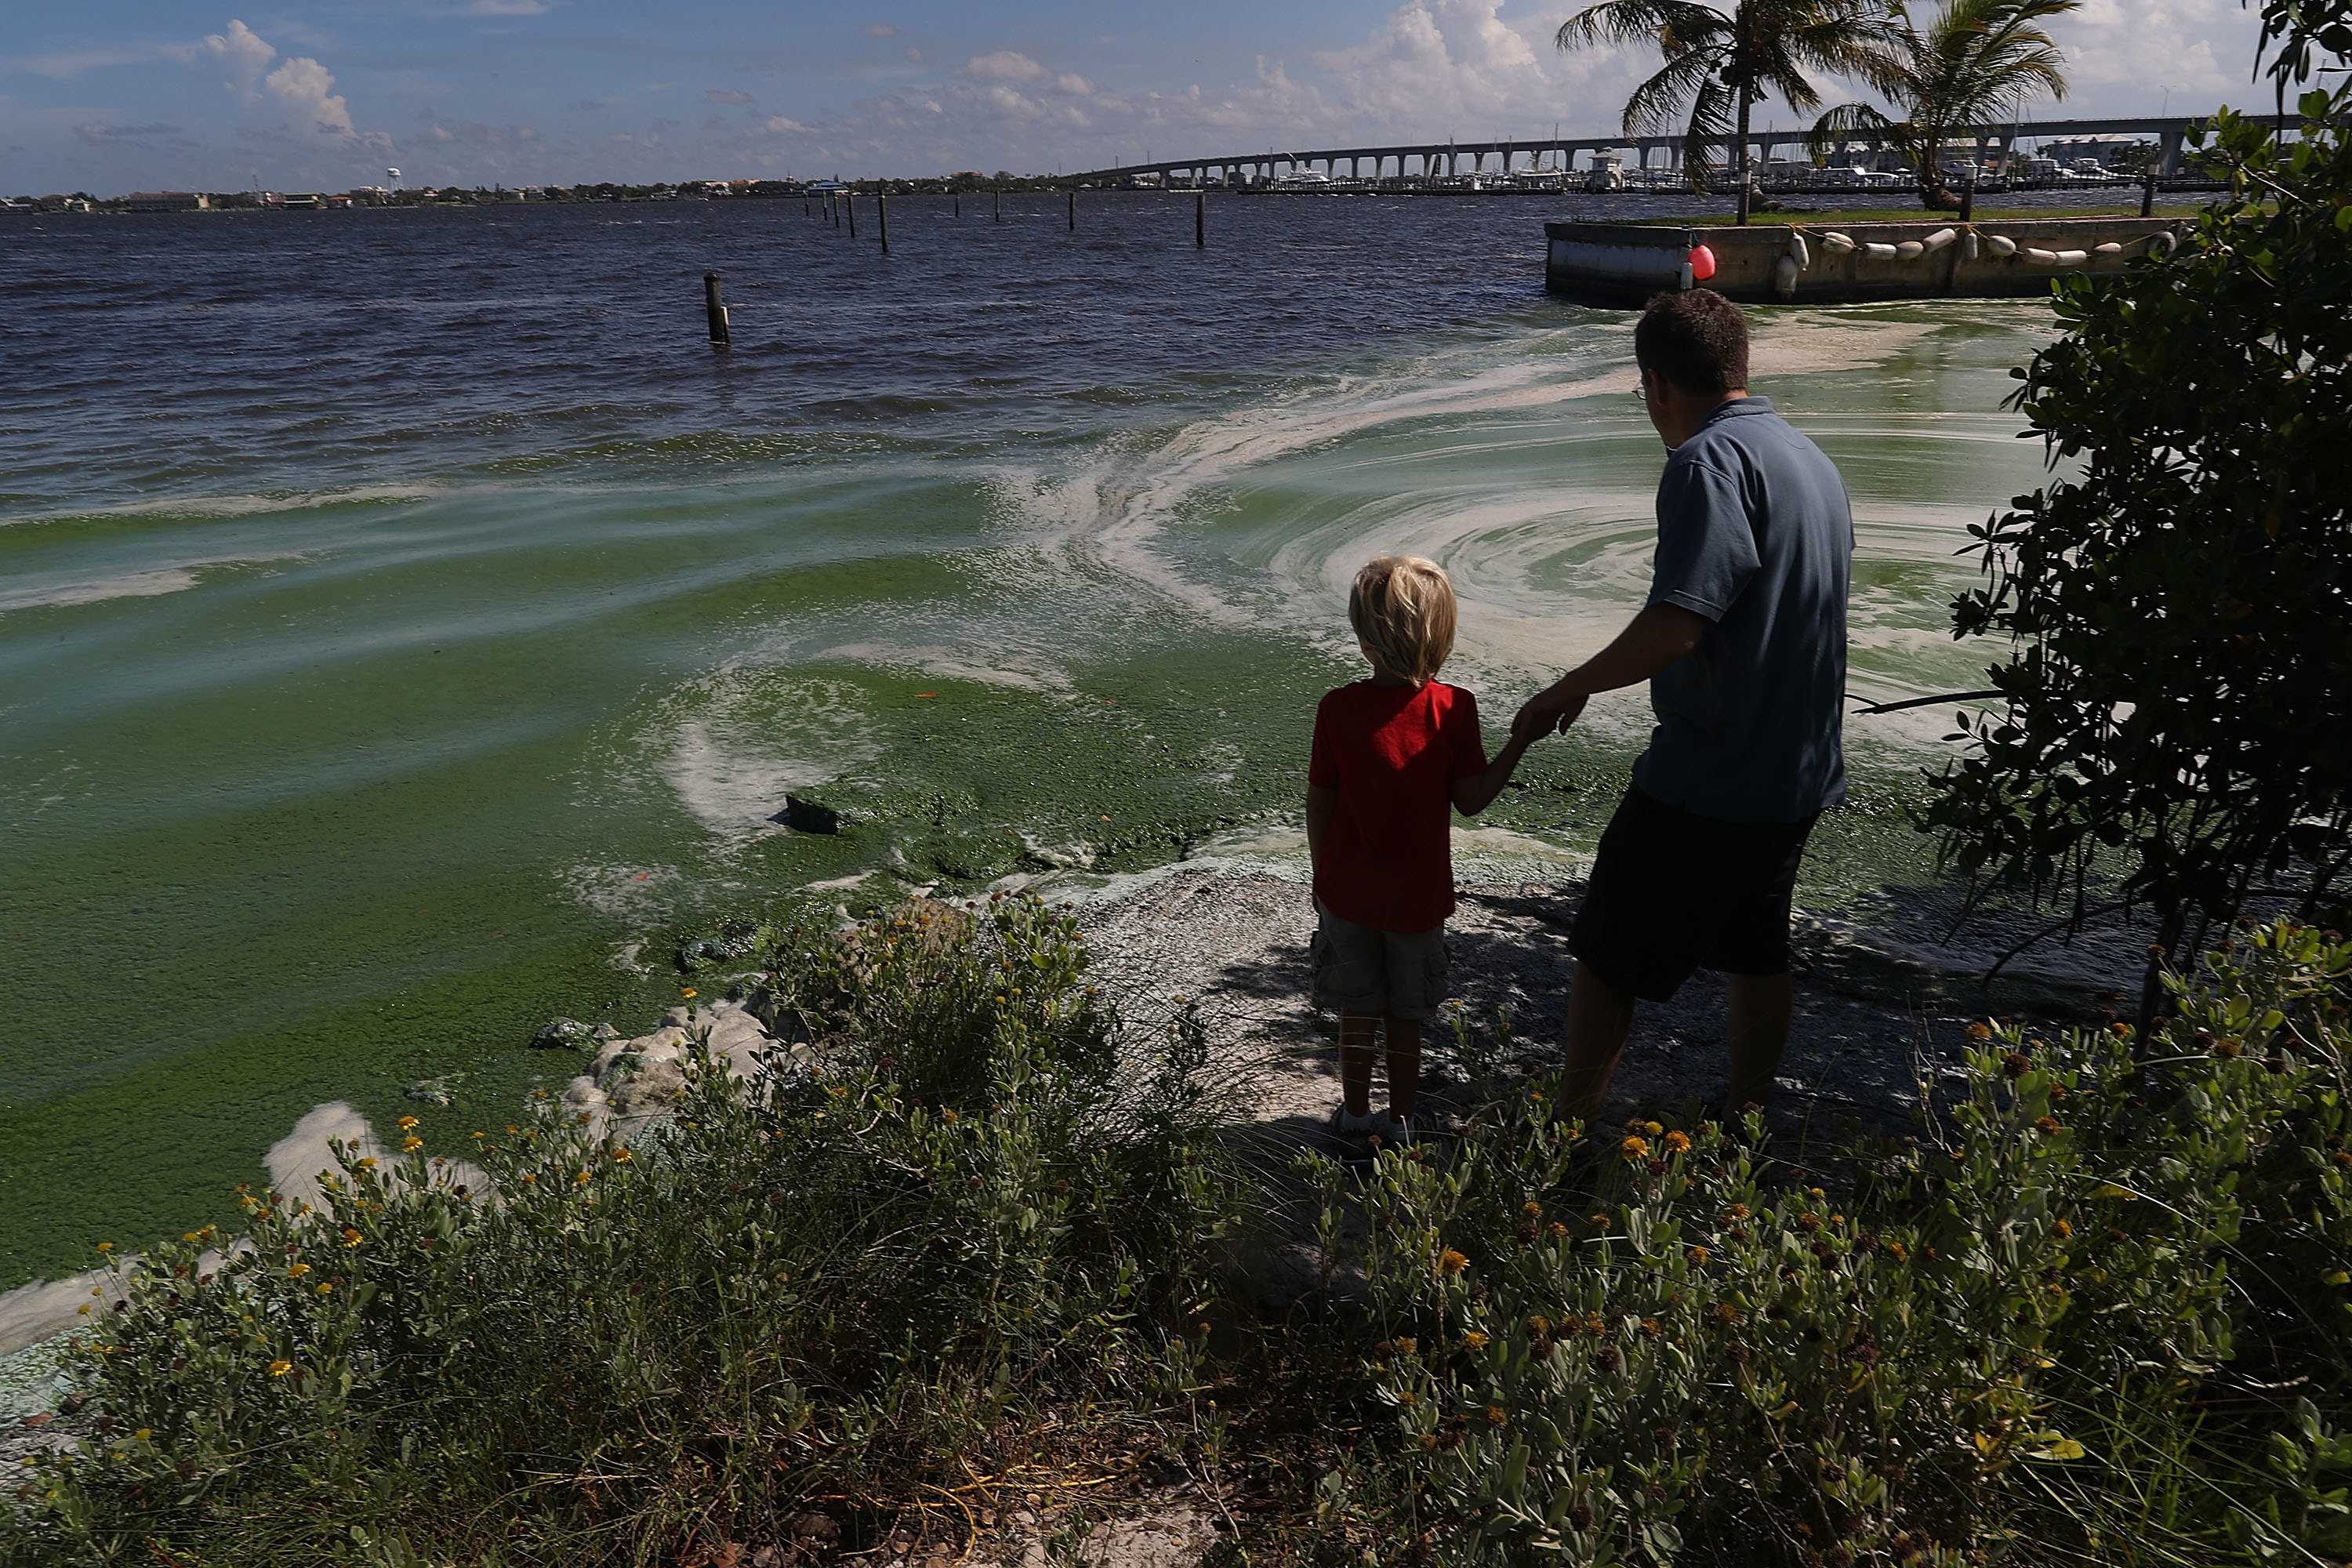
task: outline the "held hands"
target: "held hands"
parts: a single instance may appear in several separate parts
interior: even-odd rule
[[[1554,732],[1565,732],[1580,716],[1589,698],[1585,693],[1562,691],[1558,684],[1538,694],[1520,708],[1512,721],[1512,742],[1524,746]]]

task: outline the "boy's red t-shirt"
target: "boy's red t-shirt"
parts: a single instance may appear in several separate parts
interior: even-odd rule
[[[1313,736],[1308,783],[1337,790],[1338,799],[1315,873],[1314,892],[1322,908],[1358,925],[1398,932],[1420,932],[1441,925],[1455,909],[1450,856],[1451,781],[1482,773],[1488,765],[1472,693],[1433,679],[1420,688],[1378,685],[1367,679],[1328,691],[1319,704]]]

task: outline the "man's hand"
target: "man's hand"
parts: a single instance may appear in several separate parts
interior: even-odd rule
[[[1585,693],[1565,690],[1561,684],[1556,684],[1526,702],[1515,716],[1512,725],[1513,742],[1525,744],[1556,732],[1565,732],[1580,714],[1589,700]]]
[[[1710,622],[1696,613],[1673,603],[1660,603],[1643,609],[1607,647],[1524,705],[1514,719],[1513,735],[1535,739],[1569,728],[1582,710],[1591,693],[1615,689],[1649,679],[1691,652],[1701,640]]]

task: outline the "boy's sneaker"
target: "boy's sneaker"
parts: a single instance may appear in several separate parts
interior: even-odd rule
[[[1329,1136],[1342,1146],[1343,1157],[1349,1162],[1368,1161],[1376,1153],[1369,1142],[1373,1135],[1387,1133],[1391,1124],[1386,1117],[1374,1112],[1358,1116],[1347,1111],[1344,1102],[1333,1110],[1328,1127]]]
[[[1351,1162],[1368,1162],[1375,1159],[1381,1149],[1407,1149],[1414,1141],[1414,1131],[1410,1120],[1402,1121],[1386,1112],[1370,1112],[1359,1117],[1347,1111],[1343,1104],[1334,1110],[1328,1126],[1330,1135],[1344,1146],[1347,1159]]]

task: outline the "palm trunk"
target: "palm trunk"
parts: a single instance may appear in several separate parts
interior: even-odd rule
[[[1737,119],[1737,142],[1733,163],[1738,182],[1737,225],[1743,226],[1748,225],[1751,205],[1750,156],[1748,141],[1752,103],[1752,88],[1744,79],[1738,90]]]

